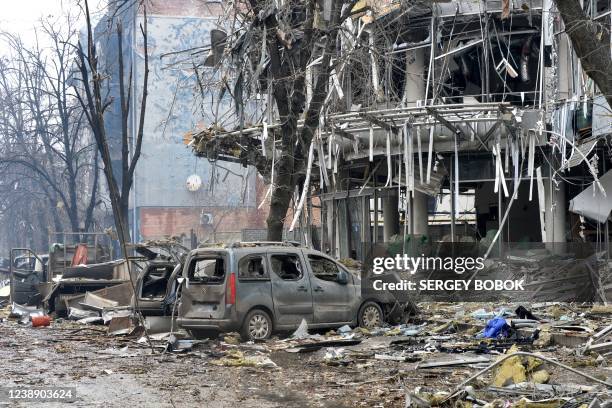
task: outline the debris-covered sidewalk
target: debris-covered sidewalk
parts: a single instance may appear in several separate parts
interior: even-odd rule
[[[304,324],[294,333],[262,343],[241,343],[237,334],[225,334],[216,339],[191,340],[182,332],[149,334],[149,342],[139,329],[120,336],[107,335],[107,326],[77,323],[56,318],[49,326],[33,327],[30,322],[11,317],[9,307],[2,310],[0,328],[0,357],[3,362],[4,386],[76,386],[77,400],[72,406],[121,406],[159,401],[159,406],[189,406],[205,404],[209,406],[320,406],[324,407],[363,406],[399,407],[410,406],[503,406],[546,407],[607,405],[612,387],[608,362],[612,347],[612,319],[610,307],[558,303],[495,306],[472,303],[457,304],[421,303],[419,318],[405,325],[368,330],[345,326],[333,331],[312,333]]]

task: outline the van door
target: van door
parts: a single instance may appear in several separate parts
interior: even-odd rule
[[[212,253],[200,254],[195,256],[189,260],[183,275],[184,277],[188,278],[188,283],[183,284],[179,313],[182,318],[208,319],[220,319],[224,318],[226,306],[226,286],[225,284],[228,273],[229,258],[225,252],[211,252]]]
[[[312,285],[315,323],[322,323],[326,324],[335,323],[346,323],[350,322],[354,319],[353,312],[354,308],[353,305],[357,298],[356,291],[352,276],[348,273],[348,282],[338,282],[338,275],[340,271],[340,267],[331,259],[321,256],[313,254],[308,254],[307,257],[312,275],[311,279]]]
[[[303,318],[309,323],[313,323],[313,303],[311,287],[309,276],[305,267],[301,254],[297,252],[269,253],[269,261],[272,270],[271,277],[272,289],[275,317],[278,325],[298,326]]]
[[[238,310],[241,320],[255,306],[264,307],[272,311],[274,310],[274,305],[272,296],[271,281],[267,257],[264,251],[259,253],[248,253],[238,258],[241,255],[235,255],[237,258],[238,272],[237,299],[240,299],[237,303]]]
[[[30,249],[26,248],[15,248],[10,250],[10,297],[13,302],[24,305],[34,305],[40,303],[41,297],[39,292],[38,285],[46,281],[46,265],[42,258],[40,257]]]
[[[176,278],[176,276],[181,266],[168,263],[151,263],[145,265],[145,269],[139,276],[137,280],[136,292],[138,295],[138,305],[140,310],[143,315],[156,315],[164,313],[169,290],[173,283],[172,277]]]

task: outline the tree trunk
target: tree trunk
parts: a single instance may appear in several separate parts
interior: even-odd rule
[[[121,195],[120,202],[120,211],[122,219],[122,223],[125,235],[126,241],[124,242],[131,242],[130,237],[129,214],[129,191],[126,196]]]
[[[282,241],[283,237],[283,231],[284,223],[292,196],[292,177],[290,173],[286,173],[278,176],[275,181],[275,187],[272,194],[268,218],[267,219],[267,228],[268,226],[267,237],[267,241]]]
[[[581,62],[583,68],[585,72],[595,83],[606,99],[609,105],[612,107],[612,63],[610,53],[610,36],[609,27],[594,21],[587,17],[580,5],[579,0],[556,0],[556,4],[565,26],[565,31],[571,40],[574,49]]]

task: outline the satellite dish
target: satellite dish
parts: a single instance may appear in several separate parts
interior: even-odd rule
[[[193,192],[197,191],[201,188],[202,182],[202,180],[200,176],[196,174],[192,174],[187,178],[186,182],[186,186],[189,191]]]

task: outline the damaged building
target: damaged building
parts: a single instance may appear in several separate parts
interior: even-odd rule
[[[453,241],[484,238],[499,231],[499,242],[539,242],[562,243],[584,238],[579,226],[589,222],[568,211],[570,200],[593,182],[599,187],[598,173],[610,166],[609,117],[602,108],[603,98],[593,94],[593,87],[576,67],[577,63],[565,34],[553,34],[560,29],[560,19],[538,4],[531,3],[526,11],[520,4],[486,2],[487,11],[478,2],[435,3],[431,10],[405,12],[401,7],[392,8],[375,19],[381,30],[372,29],[371,35],[377,49],[385,50],[382,58],[371,57],[372,71],[369,84],[358,82],[361,87],[374,89],[374,95],[349,84],[345,95],[352,95],[351,106],[360,105],[359,111],[333,114],[328,118],[331,128],[326,134],[332,147],[327,153],[340,178],[347,180],[348,192],[344,190],[322,195],[328,219],[326,235],[329,247],[338,257],[351,256],[358,242],[386,242],[401,233]],[[605,218],[591,219],[590,229],[607,231]],[[590,239],[604,239],[604,233]]]
[[[611,176],[610,106],[584,71],[552,1],[475,1],[427,2],[360,1],[352,8],[352,17],[345,20],[337,42],[339,56],[329,81],[329,91],[317,134],[313,139],[305,187],[298,186],[307,197],[304,211],[299,206],[297,189],[293,199],[295,213],[321,219],[320,227],[303,222],[301,240],[339,258],[363,259],[373,244],[410,240],[434,242],[479,242],[488,256],[506,253],[512,243],[539,243],[553,253],[564,253],[568,242],[593,242],[609,251],[609,227]],[[232,132],[263,139],[282,125],[276,122],[264,124],[260,123]],[[610,2],[593,1],[588,7],[591,18],[610,24]],[[316,57],[306,70],[306,84],[318,68]],[[291,210],[285,224],[288,230],[298,225]],[[321,13],[324,18],[329,2],[321,2]],[[233,133],[220,131],[214,135],[221,139]],[[313,84],[307,85],[307,99],[312,98]]]

